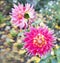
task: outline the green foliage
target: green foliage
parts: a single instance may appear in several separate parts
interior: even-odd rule
[[[44,8],[44,4],[45,5],[50,1],[52,0],[45,0],[47,1],[43,0],[16,0],[17,1],[15,3],[17,3],[19,2],[24,4],[24,6],[26,2],[27,4],[27,2],[34,5],[35,10],[38,11],[42,8]],[[8,4],[9,3],[13,3],[12,4],[15,2],[12,1],[16,1],[14,0],[6,0]],[[55,0],[55,1],[56,1],[57,0]]]
[[[17,1],[24,4],[28,1],[25,0],[19,0]]]
[[[7,3],[13,3],[13,0],[6,0]]]
[[[18,37],[23,35],[23,32],[19,32],[21,33],[18,33]]]
[[[17,36],[17,32],[13,29],[12,30],[11,28],[10,33],[12,36],[12,37],[16,37]]]
[[[23,46],[23,44],[18,44],[17,47],[19,49],[21,49]]]
[[[40,24],[42,21],[38,19],[33,23],[32,22],[32,26],[36,27],[36,26],[40,25]]]
[[[56,49],[54,49],[54,55],[49,54],[45,56],[47,57],[45,59],[44,57],[40,59],[42,60],[38,63],[60,63],[60,48]]]
[[[4,21],[5,23],[4,18],[4,17],[2,13],[0,11],[0,23],[1,25]]]
[[[56,50],[57,62],[60,63],[60,48]]]
[[[11,25],[10,21],[7,21],[6,24],[7,26]]]
[[[9,46],[12,46],[12,42],[7,42],[8,47]]]
[[[60,23],[60,1],[49,1],[51,2],[47,2],[49,3],[45,5],[45,8],[42,8],[40,12],[41,12],[44,17],[45,15],[47,25],[51,28],[54,28],[56,25],[56,23],[59,27]]]

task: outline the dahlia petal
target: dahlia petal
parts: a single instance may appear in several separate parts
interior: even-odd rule
[[[27,47],[24,47],[28,50],[27,51],[34,55],[39,54],[37,55],[43,56],[44,55],[51,50],[51,48],[55,45],[52,43],[56,40],[53,34],[54,32],[49,30],[48,27],[41,27],[37,29],[33,27],[31,27],[30,30],[30,32],[26,32],[26,38],[23,40],[25,40],[25,44],[27,45],[23,45]],[[51,32],[52,32],[52,33],[51,34]]]
[[[22,28],[27,28],[28,27],[28,23],[30,23],[31,24],[34,20],[35,16],[35,12],[32,5],[31,7],[30,4],[27,3],[27,5],[26,3],[24,7],[23,4],[18,3],[18,5],[14,4],[14,8],[12,8],[12,13],[10,13],[11,15],[11,19],[12,17],[11,21],[13,24],[14,26],[14,24],[19,27]],[[30,16],[28,17],[27,19],[25,15],[26,14]]]

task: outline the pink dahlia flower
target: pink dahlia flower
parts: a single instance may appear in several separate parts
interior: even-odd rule
[[[17,26],[21,28],[28,26],[27,25],[27,23],[32,23],[30,22],[34,21],[35,16],[35,12],[32,5],[31,7],[30,4],[26,4],[24,7],[23,4],[19,4],[18,2],[18,6],[14,4],[14,8],[12,8],[11,18],[12,16],[11,22],[14,23],[12,24]]]
[[[55,38],[53,34],[54,32],[53,31],[48,29],[48,27],[41,27],[37,29],[33,27],[31,27],[30,30],[30,32],[26,32],[25,35],[26,36],[24,40],[24,48],[26,48],[29,54],[30,53],[33,55],[40,55],[40,56],[44,55],[49,51],[50,51],[53,46],[54,46],[53,42],[55,41]]]

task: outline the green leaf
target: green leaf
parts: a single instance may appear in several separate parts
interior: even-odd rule
[[[57,63],[57,59],[55,58],[51,58],[51,63]]]
[[[11,25],[10,21],[7,21],[6,24],[7,26]]]
[[[42,60],[38,63],[51,63],[51,59],[50,61],[51,57],[51,54],[49,53],[47,54],[40,59]]]
[[[56,54],[58,63],[60,63],[60,48],[56,50]]]
[[[21,49],[23,46],[23,44],[18,44],[17,47],[19,49]]]
[[[46,63],[46,62],[42,60],[38,63]]]
[[[18,33],[18,37],[23,35],[23,32],[19,32],[21,33]]]
[[[17,34],[16,30],[12,29],[11,31],[10,29],[10,35],[11,33],[12,37],[16,37],[17,35]]]
[[[4,21],[4,17],[0,11],[0,23],[1,25]]]

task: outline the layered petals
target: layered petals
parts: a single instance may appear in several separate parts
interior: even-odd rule
[[[27,3],[27,5],[26,3],[24,7],[23,4],[18,3],[18,5],[15,5],[15,3],[13,9],[12,7],[11,19],[12,17],[11,21],[12,25],[13,25],[17,26],[21,28],[29,26],[28,25],[28,24],[33,22],[35,17],[37,17],[35,15],[35,11],[34,10],[32,5],[31,7],[31,5]]]
[[[41,27],[37,29],[37,28],[32,27],[31,29],[30,27],[30,32],[26,32],[25,34],[24,43],[24,49],[25,47],[27,51],[33,55],[40,55],[41,56],[45,54],[49,51],[50,51],[53,46],[54,46],[54,42],[56,39],[53,34],[55,32],[53,31],[48,29],[48,27],[44,26],[46,27]]]

